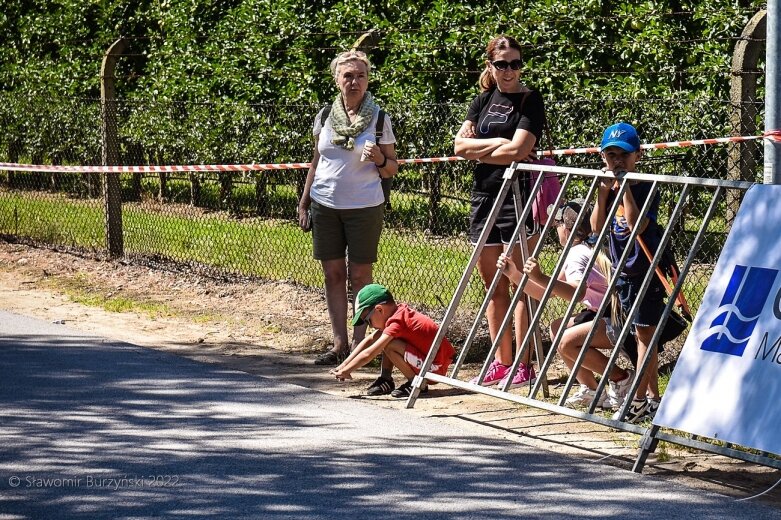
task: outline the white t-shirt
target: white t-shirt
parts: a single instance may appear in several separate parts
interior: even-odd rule
[[[321,127],[322,109],[314,120],[313,134],[318,137],[318,149],[320,156],[310,193],[311,199],[324,206],[335,209],[353,209],[373,207],[383,204],[384,199],[379,172],[374,162],[360,160],[365,141],[375,141],[375,132],[379,110],[375,112],[372,120],[364,131],[355,138],[355,147],[351,150],[332,144],[332,129],[330,115],[326,121],[324,127]],[[390,119],[386,113],[382,135],[378,144],[392,144],[396,142]]]
[[[583,278],[586,266],[595,250],[585,244],[579,243],[570,248],[563,269],[566,282],[579,283]],[[607,288],[607,280],[603,274],[596,266],[592,266],[586,282],[586,289],[581,300],[583,304],[592,310],[597,310],[604,298]]]

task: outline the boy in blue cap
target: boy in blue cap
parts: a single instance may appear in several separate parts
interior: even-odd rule
[[[660,197],[658,191],[654,196],[647,214],[641,216],[640,211],[650,194],[651,182],[628,181],[629,185],[611,222],[609,238],[609,252],[615,268],[627,247],[633,248],[615,286],[625,315],[631,310],[644,278],[650,267],[650,262],[637,241],[630,245],[629,238],[634,227],[640,227],[640,236],[652,251],[656,251],[661,235],[657,219]],[[635,128],[628,123],[620,122],[605,129],[601,143],[601,155],[607,170],[617,175],[635,171],[635,166],[642,154],[639,137]],[[638,359],[643,359],[665,307],[664,298],[666,293],[658,277],[654,276],[633,320],[633,329],[637,342]],[[649,366],[643,375],[625,420],[634,423],[653,418],[659,405],[660,399],[658,388],[658,354],[655,348],[651,353]],[[603,178],[598,190],[597,200],[591,216],[591,226],[594,231],[601,230],[607,218],[606,213],[613,203],[617,193],[618,183],[615,179]],[[612,419],[620,420],[618,411]]]
[[[330,372],[339,380],[352,379],[351,372],[364,366],[382,353],[385,368],[397,367],[408,380],[390,393],[392,397],[401,398],[408,397],[411,392],[413,378],[419,373],[439,328],[431,318],[402,303],[397,304],[387,288],[379,284],[368,284],[358,292],[355,304],[355,314],[352,320],[354,326],[367,324],[376,330],[359,343],[345,361]],[[432,372],[445,375],[456,351],[445,337],[438,350],[431,367]],[[427,390],[424,386],[422,392]]]

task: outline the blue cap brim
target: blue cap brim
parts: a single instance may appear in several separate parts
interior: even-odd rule
[[[604,144],[600,147],[600,151],[603,151],[608,148],[613,146],[618,147],[628,152],[635,152],[639,149],[635,149],[630,143],[620,140],[615,141],[610,141]]]

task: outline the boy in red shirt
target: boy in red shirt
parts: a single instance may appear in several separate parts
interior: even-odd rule
[[[355,307],[356,311],[351,323],[356,327],[366,323],[376,330],[358,344],[347,359],[340,365],[331,371],[338,380],[352,379],[351,372],[364,366],[380,354],[384,353],[383,362],[388,364],[387,368],[394,366],[407,378],[407,382],[391,392],[391,396],[398,398],[408,397],[411,392],[413,378],[418,375],[439,328],[431,318],[402,303],[397,304],[387,288],[379,284],[369,284],[362,288],[357,295]],[[455,350],[446,338],[444,337],[431,367],[432,372],[444,375],[452,361]],[[423,386],[420,391],[427,392],[427,387]]]

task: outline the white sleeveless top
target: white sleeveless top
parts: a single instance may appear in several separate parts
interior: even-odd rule
[[[375,141],[375,132],[379,110],[375,112],[374,116],[365,130],[355,138],[355,145],[352,151],[331,143],[333,131],[330,116],[326,121],[324,127],[321,127],[322,109],[315,118],[313,135],[318,137],[318,149],[320,156],[310,193],[311,199],[321,205],[335,209],[355,209],[373,207],[383,204],[384,199],[379,172],[374,162],[360,160],[365,141]],[[381,138],[378,144],[392,144],[396,142],[392,129],[390,118],[386,114]]]

